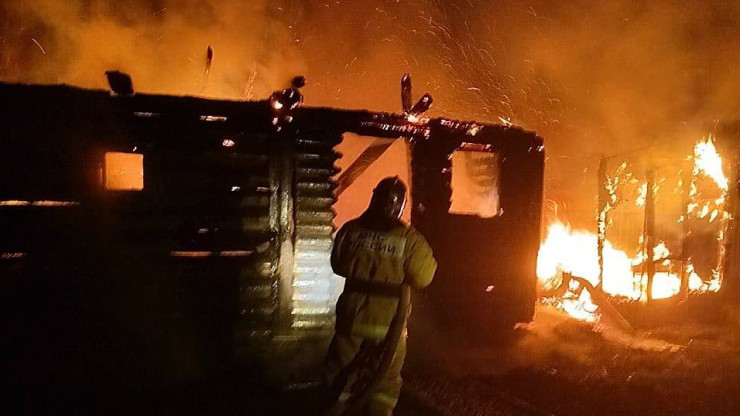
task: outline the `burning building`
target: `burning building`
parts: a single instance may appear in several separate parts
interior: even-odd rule
[[[632,306],[659,303],[672,306],[703,294],[709,296],[719,292],[725,279],[731,236],[731,221],[734,216],[731,200],[736,197],[729,174],[729,163],[724,163],[715,145],[715,139],[710,136],[697,141],[684,157],[654,156],[646,158],[641,154],[618,155],[610,160],[604,157],[600,160],[598,172],[598,212],[593,231],[575,230],[557,220],[550,225],[538,259],[538,275],[547,297],[576,318],[595,322],[605,310],[613,314],[612,305],[629,314]],[[581,277],[572,281],[571,276]]]
[[[439,258],[440,270],[427,302],[455,319],[478,316],[478,323],[527,321],[532,318],[536,295],[535,261],[539,244],[544,154],[542,138],[515,127],[430,118],[412,112],[402,115],[301,106],[299,86],[274,93],[268,100],[244,102],[134,93],[129,77],[119,73],[108,73],[114,92],[67,87],[0,84],[0,122],[3,126],[0,187],[1,273],[4,330],[17,335],[10,344],[12,365],[23,382],[43,381],[58,389],[89,386],[97,380],[148,385],[201,379],[229,370],[239,363],[273,377],[307,370],[319,363],[333,328],[334,303],[343,285],[328,266],[338,188],[335,147],[347,132],[378,138],[403,138],[411,148],[412,223],[426,235]]]

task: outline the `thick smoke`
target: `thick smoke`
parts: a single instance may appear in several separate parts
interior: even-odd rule
[[[300,51],[293,47],[289,30],[275,15],[269,1],[218,0],[210,3],[190,0],[170,1],[144,1],[80,0],[68,1],[42,0],[31,2],[11,0],[1,3],[2,29],[0,75],[4,80],[46,83],[64,83],[95,88],[107,88],[103,72],[109,69],[119,69],[132,75],[137,90],[149,92],[204,95],[233,98],[245,98],[255,94],[264,94],[293,74],[304,71]],[[206,48],[213,45],[217,55],[207,85],[205,74]]]
[[[498,122],[500,116],[541,134],[548,141],[548,197],[581,202],[594,209],[592,184],[582,172],[594,168],[598,154],[614,154],[654,143],[663,143],[647,152],[668,152],[666,143],[687,143],[713,132],[737,137],[740,83],[740,4],[735,0],[713,1],[626,0],[559,2],[540,0],[467,1],[435,0],[305,1],[271,0],[131,0],[123,3],[111,0],[6,0],[0,3],[0,80],[7,81],[68,84],[107,89],[103,71],[116,68],[131,74],[138,91],[246,99],[262,98],[296,74],[306,75],[309,83],[305,90],[308,104],[399,111],[399,75],[412,72],[416,95],[431,91],[437,102],[434,113],[459,118]],[[401,166],[406,162],[401,146],[395,146],[388,166]],[[205,78],[205,52],[210,44],[216,53],[209,78]],[[364,142],[355,140],[345,146],[361,147]],[[390,168],[381,175],[399,173]]]

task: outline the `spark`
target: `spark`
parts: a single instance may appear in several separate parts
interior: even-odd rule
[[[45,50],[39,42],[34,38],[32,38],[32,40],[41,51],[43,55],[46,55],[46,51]]]

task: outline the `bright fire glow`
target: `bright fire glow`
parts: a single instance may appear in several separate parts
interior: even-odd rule
[[[563,272],[586,279],[595,287],[607,295],[629,301],[647,301],[647,251],[644,246],[644,236],[640,236],[638,253],[632,257],[604,238],[603,259],[603,281],[600,281],[598,238],[596,233],[583,230],[574,230],[561,222],[555,222],[549,226],[546,238],[540,248],[537,265],[537,273],[540,284],[545,291],[556,295],[548,300],[575,318],[592,322],[600,320],[599,308],[590,292],[571,279],[566,288],[559,287],[564,283]],[[721,245],[729,215],[725,210],[729,182],[723,171],[722,160],[715,147],[713,136],[699,141],[694,148],[692,177],[685,213],[677,219],[677,224],[686,221],[705,221],[710,224],[718,218],[722,221],[718,227],[717,242]],[[694,293],[718,292],[723,278],[719,270],[712,270],[709,276],[699,276],[696,272],[690,258],[683,261],[672,260],[670,250],[664,242],[660,241],[653,248],[654,274],[651,299],[668,299],[681,293],[681,274],[686,277],[688,291]],[[626,163],[621,163],[614,177],[609,177],[605,183],[609,196],[608,203],[599,214],[599,231],[604,237],[609,223],[608,213],[623,202],[634,200],[635,205],[644,207],[648,191],[646,182],[639,185],[632,200],[621,189],[622,185],[639,183],[629,171]],[[653,195],[658,195],[665,178],[661,178],[653,187]],[[704,188],[704,182],[715,183],[719,189]],[[704,181],[700,178],[708,178],[712,181]],[[717,264],[722,264],[721,257]]]
[[[562,272],[567,272],[579,277],[583,277],[596,286],[599,282],[599,270],[596,234],[581,230],[574,231],[561,222],[555,222],[549,228],[545,242],[541,245],[537,265],[537,276],[547,289],[559,284],[557,280]],[[607,240],[604,247],[604,290],[609,293],[620,294],[630,297],[637,297],[631,279],[624,280],[622,276],[631,276],[631,259],[622,251],[616,249]]]
[[[694,159],[695,163],[693,172],[695,176],[701,173],[713,179],[723,191],[727,191],[729,186],[729,182],[722,169],[722,160],[715,147],[713,138],[711,135],[705,140],[701,140],[695,145],[694,152]]]
[[[541,285],[548,291],[560,285],[563,272],[584,278],[595,286],[599,285],[599,272],[596,234],[583,230],[573,230],[561,222],[555,222],[549,227],[546,239],[540,248],[537,265],[537,275]],[[628,256],[625,252],[616,248],[607,240],[604,245],[604,275],[602,290],[608,295],[625,298],[632,301],[646,301],[647,274],[641,268],[645,256],[641,253],[633,257]],[[559,301],[559,306],[570,315],[578,319],[589,321],[598,320],[597,308],[588,290],[583,290],[579,296],[573,296],[579,285],[571,281],[568,293]],[[678,270],[674,271],[667,268],[663,271],[656,271],[653,280],[652,299],[666,299],[679,294],[681,281]],[[693,267],[689,264],[687,268],[689,291],[697,292],[719,291],[719,279],[712,279],[707,283],[693,271]],[[655,265],[669,266],[671,262],[665,259],[671,254],[665,244],[661,241],[654,249],[654,260],[660,262]]]
[[[537,275],[542,285],[548,290],[559,284],[562,272],[585,278],[595,286],[599,285],[599,271],[597,245],[597,234],[582,230],[572,230],[566,225],[560,222],[555,222],[549,227],[547,237],[540,248],[537,266]],[[604,277],[602,289],[607,294],[624,297],[631,300],[645,300],[645,275],[639,267],[643,262],[644,255],[630,257],[623,251],[616,248],[607,240],[604,245]],[[652,295],[654,299],[668,298],[678,293],[680,286],[680,279],[678,275],[663,271],[656,271],[653,282]],[[670,254],[665,244],[661,242],[654,249],[654,260],[664,259]]]

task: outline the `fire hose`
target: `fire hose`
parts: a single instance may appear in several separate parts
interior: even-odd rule
[[[336,403],[325,415],[332,415],[351,416],[359,413],[373,394],[377,393],[379,387],[387,373],[392,363],[401,338],[403,336],[407,318],[410,308],[410,302],[411,294],[409,285],[405,283],[401,283],[399,300],[395,315],[392,321],[387,334],[381,344],[382,354],[376,369],[364,387],[350,398],[343,411],[340,409],[345,406],[340,402]]]

